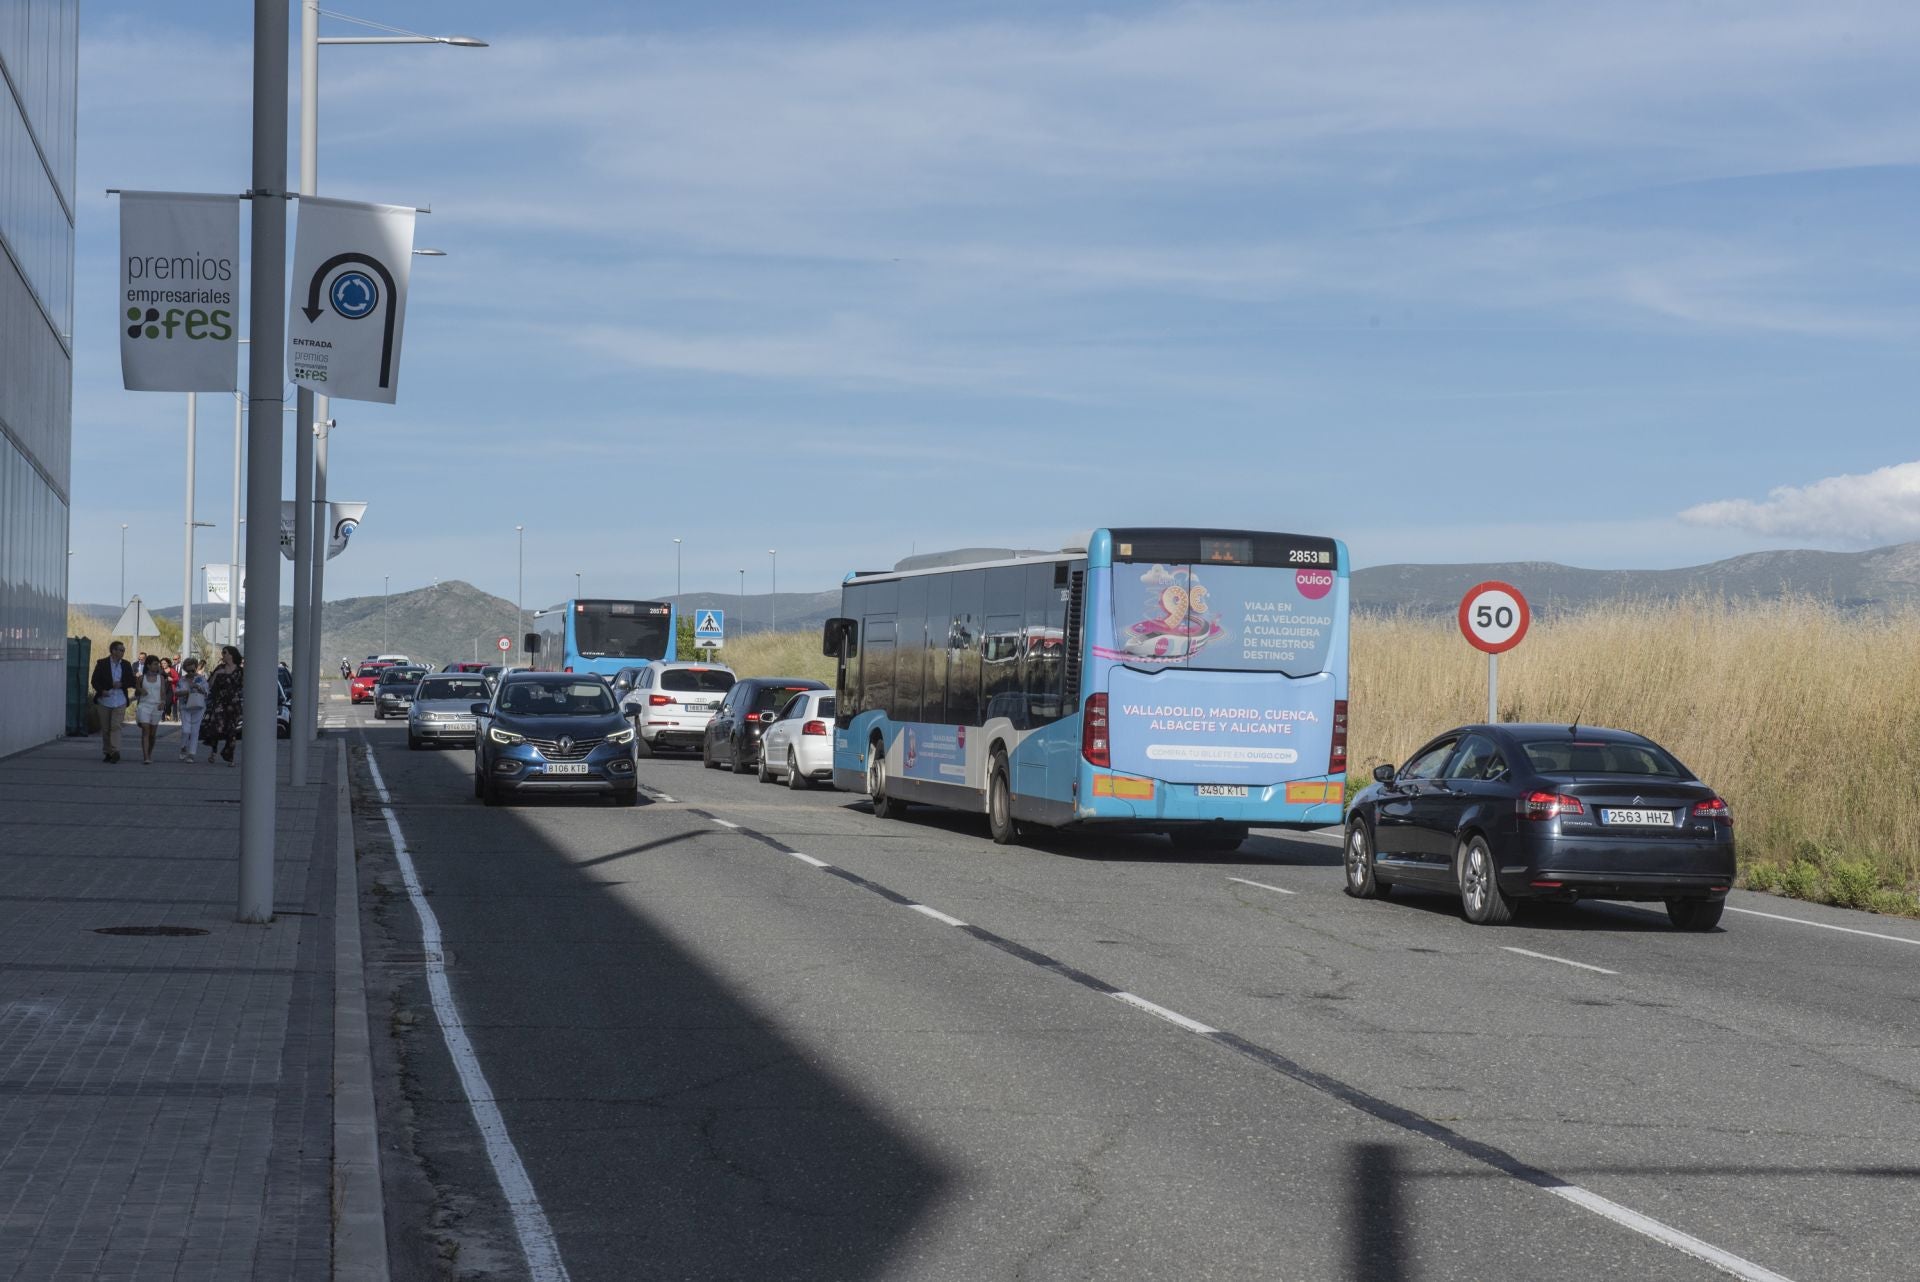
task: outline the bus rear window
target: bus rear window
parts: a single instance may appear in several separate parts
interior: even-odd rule
[[[1692,777],[1675,759],[1653,745],[1618,742],[1585,742],[1557,739],[1525,742],[1521,745],[1532,768],[1539,773],[1553,775],[1579,775],[1602,774],[1668,779],[1688,779]]]
[[[736,678],[732,672],[714,669],[682,669],[668,668],[661,674],[660,688],[666,691],[712,693],[725,693],[735,684]]]

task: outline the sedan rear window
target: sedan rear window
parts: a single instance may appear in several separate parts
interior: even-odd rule
[[[481,701],[489,697],[485,681],[479,678],[468,680],[426,680],[422,682],[416,696],[420,701],[447,700]]]
[[[724,694],[736,683],[736,676],[732,672],[714,669],[682,669],[668,668],[661,673],[660,688],[668,691]]]
[[[770,686],[761,688],[755,691],[751,710],[761,712],[770,712],[782,709],[794,694],[816,687],[790,686]]]
[[[1554,775],[1608,774],[1675,779],[1691,778],[1690,774],[1672,757],[1653,745],[1621,742],[1587,742],[1559,739],[1525,742],[1522,746],[1533,769],[1538,773]]]

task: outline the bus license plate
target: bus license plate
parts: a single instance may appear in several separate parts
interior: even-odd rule
[[[589,771],[588,765],[583,762],[578,763],[550,763],[547,767],[547,773],[553,775],[586,775]]]
[[[1246,798],[1248,794],[1248,787],[1243,785],[1196,785],[1196,796],[1204,798]]]
[[[1602,810],[1601,815],[1604,824],[1611,826],[1675,827],[1675,812],[1661,809],[1622,809],[1608,808]]]

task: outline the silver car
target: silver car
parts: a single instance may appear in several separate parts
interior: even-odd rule
[[[408,722],[408,747],[417,750],[430,743],[452,741],[472,743],[476,736],[476,720],[471,711],[472,705],[491,698],[493,686],[485,677],[477,674],[443,673],[423,676],[414,695]]]

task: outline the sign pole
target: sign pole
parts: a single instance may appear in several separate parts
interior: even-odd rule
[[[1498,724],[1500,720],[1498,709],[1498,670],[1499,656],[1495,653],[1489,653],[1487,657],[1488,663],[1487,683],[1488,693],[1488,705],[1487,720],[1489,724]]]
[[[236,918],[243,923],[266,924],[272,922],[276,825],[278,683],[275,668],[281,593],[279,539],[283,453],[286,243],[286,173],[289,13],[286,0],[255,0],[252,121],[250,335],[256,355],[248,362],[249,412],[247,568],[254,579],[245,614],[255,659],[244,667],[243,710],[254,736],[243,751]]]

